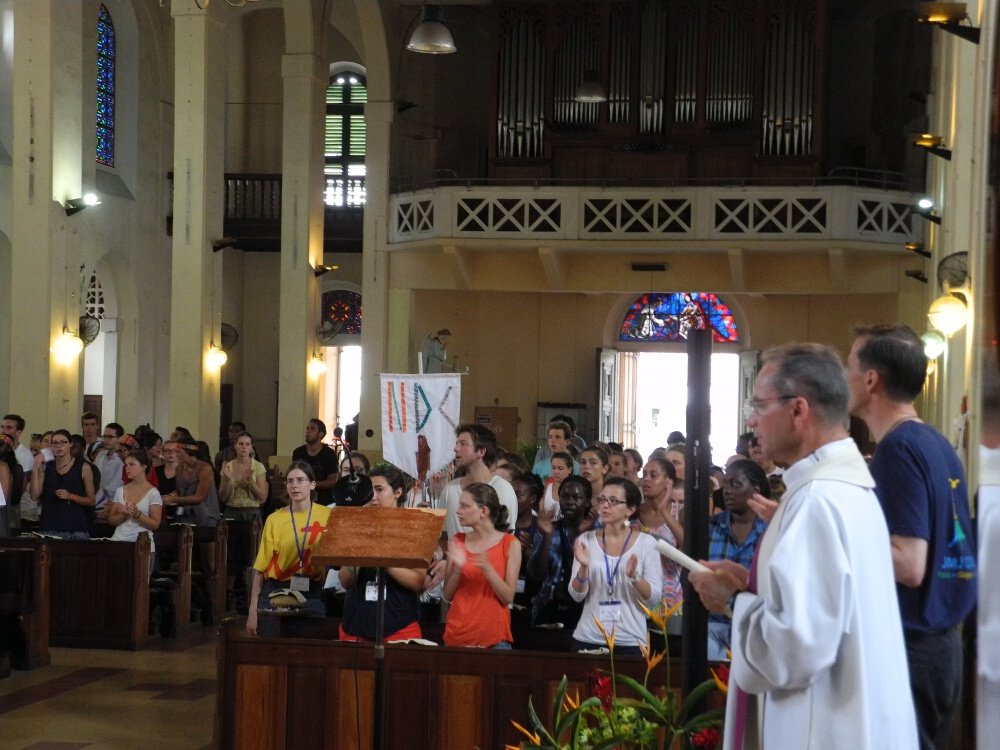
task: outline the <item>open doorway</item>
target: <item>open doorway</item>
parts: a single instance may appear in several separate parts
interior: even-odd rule
[[[636,431],[636,447],[645,458],[657,447],[666,446],[668,434],[673,430],[686,433],[687,384],[687,354],[683,352],[639,352],[637,356],[634,424]],[[712,353],[711,358],[711,412],[710,443],[712,447],[712,462],[721,465],[733,452],[740,426],[740,357],[738,353]]]
[[[361,346],[325,347],[325,360],[328,368],[320,380],[319,395],[319,412],[328,429],[331,438],[335,427],[346,428],[360,410],[361,382],[362,377],[361,368],[362,353]]]

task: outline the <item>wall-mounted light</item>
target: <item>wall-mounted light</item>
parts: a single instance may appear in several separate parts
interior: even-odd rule
[[[223,249],[237,246],[238,239],[233,237],[223,237],[212,241],[213,252],[217,252]]]
[[[574,101],[585,103],[595,103],[606,102],[608,98],[607,94],[599,78],[599,74],[597,70],[588,70],[584,72],[583,82],[576,88],[574,96]]]
[[[944,294],[933,301],[928,311],[928,320],[931,326],[945,336],[949,337],[966,325],[968,314],[968,308],[965,302],[952,294]]]
[[[64,209],[66,216],[71,216],[89,207],[102,204],[100,198],[96,193],[86,193],[83,197],[65,200]]]
[[[932,258],[932,253],[926,250],[922,243],[912,242],[908,242],[904,244],[905,249],[927,259]]]
[[[215,372],[219,371],[226,363],[228,359],[227,353],[215,345],[213,341],[205,356],[205,362],[206,366],[210,371]]]
[[[431,5],[421,9],[421,20],[410,36],[406,46],[409,51],[426,54],[449,54],[458,51],[449,29],[442,22],[442,12],[440,7]]]
[[[928,283],[928,278],[925,273],[921,270],[915,269],[911,269],[904,272],[906,276],[913,279],[925,284]]]
[[[326,372],[327,368],[326,362],[320,354],[314,352],[307,365],[307,373],[312,378],[318,378]]]
[[[927,133],[916,135],[913,141],[913,145],[919,147],[936,156],[950,161],[952,157],[952,151],[944,146],[944,137]]]
[[[83,341],[74,333],[64,326],[62,333],[56,338],[50,350],[57,362],[63,365],[70,365],[75,361],[82,351],[84,347]]]
[[[920,337],[924,345],[924,352],[929,360],[934,360],[943,354],[947,346],[947,340],[940,332],[932,330],[927,332]]]
[[[925,197],[920,199],[915,209],[915,213],[921,216],[930,222],[941,226],[942,221],[941,217],[934,213],[935,204],[933,200]]]
[[[920,2],[918,12],[917,22],[934,25],[949,33],[976,44],[980,43],[980,29],[969,25],[963,25],[962,22],[968,20],[968,15],[966,9],[966,3],[956,2]]]
[[[339,270],[339,265],[318,265],[314,267],[314,275],[318,278],[331,271]]]

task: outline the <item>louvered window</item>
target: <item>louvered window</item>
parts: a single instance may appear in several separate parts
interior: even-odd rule
[[[326,91],[325,163],[326,186],[324,199],[327,205],[339,207],[362,207],[365,202],[365,172],[366,126],[364,115],[364,104],[367,100],[367,91],[364,78],[357,73],[341,73],[334,77]]]

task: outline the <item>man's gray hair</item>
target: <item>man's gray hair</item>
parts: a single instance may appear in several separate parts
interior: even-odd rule
[[[775,370],[773,385],[778,394],[803,397],[818,414],[820,420],[827,425],[844,425],[848,419],[849,390],[843,363],[839,354],[832,347],[809,343],[794,343],[768,350],[763,354],[762,365],[771,364]]]

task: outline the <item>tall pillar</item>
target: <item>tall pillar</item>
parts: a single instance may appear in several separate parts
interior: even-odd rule
[[[367,146],[366,169],[366,202],[363,231],[362,288],[363,311],[362,332],[362,378],[359,446],[361,450],[381,451],[379,374],[388,370],[389,361],[390,312],[389,255],[387,248],[387,230],[389,219],[389,178],[390,128],[394,107],[392,101],[369,101],[365,108]],[[398,347],[394,347],[393,365],[399,365]],[[395,331],[394,336],[408,336],[409,331]],[[372,438],[367,436],[368,429],[373,431]]]
[[[80,4],[67,4],[54,0],[16,0],[13,5],[14,14],[13,133],[11,175],[12,202],[10,324],[10,394],[8,408],[26,417],[29,430],[75,425],[79,417],[81,402],[79,357],[60,364],[49,352],[65,328],[76,331],[80,307],[78,274],[80,247],[78,217],[67,217],[61,206],[66,200],[83,196],[82,112],[81,81],[83,68],[82,11]]]
[[[279,313],[279,358],[277,455],[287,456],[302,442],[305,423],[318,415],[318,378],[307,373],[306,365],[317,348],[316,333],[319,323],[318,287],[314,269],[323,260],[323,136],[325,91],[328,75],[322,60],[313,53],[285,54],[282,59],[283,97],[281,269],[281,283]]]
[[[168,418],[170,427],[184,425],[200,438],[213,444],[219,431],[219,387],[222,374],[207,367],[205,356],[212,341],[219,345],[221,318],[221,258],[212,249],[212,241],[222,237],[223,197],[224,112],[223,29],[214,3],[203,9],[193,0],[173,0],[175,79],[174,156],[174,215],[172,245],[169,388]]]

